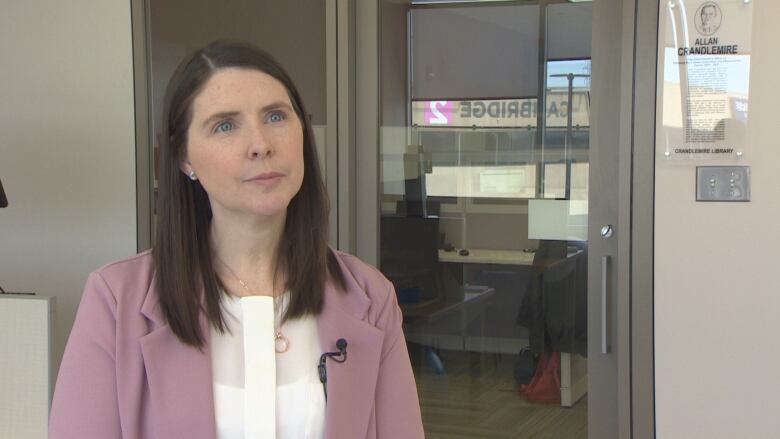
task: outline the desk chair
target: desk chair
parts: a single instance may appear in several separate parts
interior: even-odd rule
[[[475,286],[467,291],[439,264],[438,243],[438,218],[382,216],[380,235],[381,242],[380,263],[381,271],[394,283],[404,317],[404,328],[407,340],[422,346],[426,360],[432,365],[437,374],[446,374],[444,366],[435,349],[442,343],[447,343],[455,349],[465,349],[465,329],[471,320],[482,316],[494,293],[492,288]],[[454,348],[452,336],[460,342]]]
[[[443,292],[439,271],[438,252],[438,218],[409,217],[405,216],[382,216],[380,220],[380,269],[395,286],[400,304],[418,304],[441,300]]]
[[[518,315],[518,323],[529,328],[530,349],[537,354],[560,354],[559,384],[561,405],[569,407],[582,397],[587,389],[587,369],[581,358],[571,354],[587,355],[587,254],[585,242],[571,249],[564,240],[554,244],[553,251],[543,251],[541,257],[535,259],[532,281]],[[563,248],[567,249],[561,258]]]
[[[517,323],[529,329],[529,342],[531,350],[538,354],[545,351],[558,351],[587,355],[587,293],[586,289],[587,271],[587,254],[586,243],[576,243],[573,247],[571,242],[542,240],[534,257],[533,272],[518,312]]]
[[[445,298],[439,269],[438,252],[438,218],[426,218],[418,216],[399,216],[381,216],[380,221],[380,270],[393,283],[406,322],[433,312],[444,302]],[[446,373],[443,364],[431,344],[421,342],[424,354],[438,375]]]
[[[542,312],[544,317],[544,335],[547,351],[571,352],[575,350],[576,315],[577,293],[576,289],[577,283],[577,261],[580,253],[575,254],[551,263],[544,268],[541,281]]]

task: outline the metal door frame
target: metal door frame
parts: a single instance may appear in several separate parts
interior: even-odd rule
[[[634,20],[633,71],[632,130],[631,154],[632,158],[631,187],[632,198],[628,207],[631,212],[631,260],[629,285],[631,302],[629,311],[631,334],[630,346],[631,408],[630,437],[637,439],[655,438],[654,328],[654,192],[656,117],[658,32],[660,0],[632,0],[629,14]]]
[[[132,41],[135,118],[136,166],[136,187],[137,251],[141,252],[151,247],[152,243],[152,238],[154,202],[152,134],[151,87],[151,48],[149,34],[150,24],[148,0],[130,0]]]

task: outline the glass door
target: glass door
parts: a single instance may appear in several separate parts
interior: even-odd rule
[[[426,433],[429,438],[518,437],[617,438],[630,428],[630,395],[630,371],[628,346],[619,339],[623,298],[617,291],[618,280],[629,267],[618,261],[619,239],[628,241],[631,233],[615,233],[630,216],[630,205],[619,202],[620,167],[631,163],[618,161],[620,106],[631,92],[621,88],[621,59],[607,53],[620,48],[624,19],[623,2],[515,1],[468,2],[376,0],[356,3],[356,142],[356,254],[377,266],[393,282],[404,317],[404,330],[417,381]]]

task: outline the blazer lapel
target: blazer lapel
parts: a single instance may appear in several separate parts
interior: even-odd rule
[[[366,321],[371,300],[354,279],[349,277],[349,270],[341,266],[347,278],[347,292],[340,291],[330,282],[326,284],[324,309],[318,317],[319,342],[324,352],[336,351],[336,341],[341,338],[347,340],[347,360],[343,363],[326,361],[328,399],[326,409],[325,439],[365,438],[374,409],[374,393],[379,369],[384,333]],[[193,439],[211,439],[216,437],[216,425],[214,408],[209,325],[204,313],[199,318],[206,341],[203,350],[197,350],[180,342],[165,321],[160,311],[156,293],[150,289],[140,311],[152,322],[154,329],[140,340],[149,388],[153,431],[157,437],[185,437]]]
[[[140,339],[140,343],[147,376],[150,399],[151,427],[157,437],[184,437],[196,439],[213,439],[216,435],[216,426],[214,410],[210,346],[210,332],[206,316],[201,312],[200,322],[206,341],[203,351],[181,343],[164,320],[160,311],[156,294],[150,289],[140,311],[153,323],[154,330]]]
[[[383,332],[365,321],[370,303],[364,291],[351,279],[347,279],[347,292],[339,291],[329,282],[326,287],[324,308],[318,319],[318,325],[320,344],[324,352],[336,351],[336,341],[343,337],[347,342],[347,359],[343,364],[329,359],[326,363],[327,381],[327,394],[325,439],[365,438],[374,408],[374,395],[379,367],[383,337]]]

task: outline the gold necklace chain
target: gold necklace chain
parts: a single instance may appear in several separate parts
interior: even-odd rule
[[[278,353],[283,353],[287,351],[289,347],[289,341],[285,335],[281,332],[281,305],[277,306],[276,295],[272,292],[273,307],[274,313],[274,331],[275,351]],[[220,257],[215,254],[216,259],[222,264],[239,283],[242,287],[250,295],[252,295],[252,291],[246,282],[241,279],[230,266],[223,261]],[[279,322],[277,327],[277,313]]]

